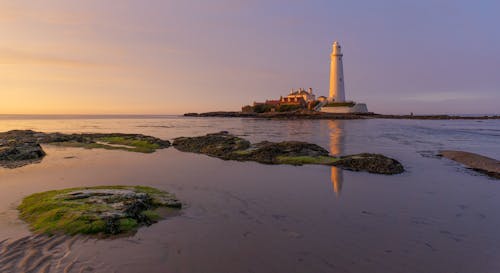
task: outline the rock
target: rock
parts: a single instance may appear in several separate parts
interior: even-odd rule
[[[340,167],[347,170],[356,171],[366,171],[372,173],[393,175],[391,174],[399,174],[404,172],[404,168],[402,164],[396,160],[379,154],[361,153],[363,154],[358,154],[340,157],[338,161],[333,162],[332,165]]]
[[[6,145],[8,146],[17,143],[29,143],[50,144],[64,142],[93,143],[99,141],[109,139],[119,140],[124,142],[128,141],[130,145],[133,145],[133,141],[142,141],[147,144],[157,145],[157,148],[167,148],[171,145],[169,141],[160,139],[155,137],[138,134],[110,133],[90,133],[74,134],[52,133],[46,133],[29,130],[14,130],[6,132],[0,133],[0,145]]]
[[[448,159],[461,163],[469,168],[487,175],[494,178],[500,179],[500,161],[492,158],[486,157],[478,154],[467,152],[461,151],[443,150],[445,151],[440,151],[439,155]]]
[[[197,137],[182,137],[174,139],[173,146],[180,151],[198,153],[204,154],[224,159],[231,159],[231,154],[236,151],[248,149],[250,146],[250,142],[244,139],[231,135],[226,132],[218,132],[220,133],[209,134]]]
[[[61,232],[69,234],[86,233],[93,234],[97,233],[116,234],[135,230],[142,225],[149,225],[156,222],[160,217],[154,210],[159,207],[167,207],[179,210],[183,205],[173,195],[153,188],[138,186],[131,187],[127,186],[110,186],[106,187],[80,188],[46,192],[35,194],[25,198],[19,208],[22,218],[31,224],[36,223],[33,227],[38,231],[48,233],[54,233]],[[46,217],[44,216],[57,213],[58,217]]]
[[[279,157],[313,157],[328,156],[329,152],[325,149],[315,144],[297,141],[286,141],[277,143],[264,141],[253,145],[251,149],[238,153],[231,153],[229,157],[235,160],[254,161],[269,164],[279,164]]]
[[[20,143],[14,142],[7,146],[0,146],[0,166],[9,168],[13,168],[23,166],[32,163],[39,162],[46,155],[41,146],[37,143],[30,142],[26,143]]]
[[[297,141],[271,142],[264,141],[253,145],[248,141],[225,132],[220,132],[196,137],[182,137],[174,140],[173,146],[181,151],[205,154],[211,156],[226,160],[253,161],[266,164],[280,164],[301,165],[306,164],[333,165],[350,170],[357,171],[365,171],[373,173],[386,174],[398,174],[404,172],[404,168],[398,161],[379,154],[361,154],[337,158],[330,156],[327,150],[315,144]]]
[[[186,137],[176,138],[173,143],[173,146],[181,151],[205,154],[227,160],[254,161],[270,164],[274,164],[278,163],[276,158],[280,156],[328,156],[328,151],[317,145],[298,141],[288,141],[276,143],[270,142],[262,142],[252,145],[246,140],[230,134],[227,132],[223,131],[218,133],[208,134],[204,136],[192,137]]]
[[[135,152],[150,153],[160,149],[167,148],[171,145],[169,141],[150,136],[139,134],[133,134],[111,133],[107,134],[101,133],[70,134],[54,133],[46,133],[29,130],[14,130],[6,132],[0,133],[0,166],[12,168],[23,166],[27,164],[38,162],[45,156],[45,153],[39,144],[50,144],[73,147],[96,148],[131,151]]]

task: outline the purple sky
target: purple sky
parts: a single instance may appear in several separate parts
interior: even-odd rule
[[[331,0],[243,1],[232,0],[124,1],[120,0],[94,1],[16,1],[0,0],[0,93],[5,98],[0,103],[0,113],[90,113],[169,114],[218,110],[238,110],[242,105],[286,95],[291,88],[313,87],[319,95],[328,95],[329,56],[332,42],[337,39],[343,46],[347,98],[368,104],[369,110],[381,113],[458,113],[463,114],[500,113],[500,1],[335,1]]]

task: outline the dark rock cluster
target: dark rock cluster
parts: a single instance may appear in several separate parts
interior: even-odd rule
[[[328,156],[328,151],[317,145],[298,141],[286,141],[277,143],[264,141],[253,145],[247,140],[230,134],[224,131],[218,133],[208,134],[204,136],[190,137],[184,137],[176,138],[173,143],[174,147],[181,151],[205,154],[211,156],[227,160],[252,161],[269,164],[277,164],[277,158],[280,156]]]
[[[181,151],[204,154],[226,160],[251,161],[267,164],[292,164],[296,165],[307,164],[313,164],[332,165],[354,171],[366,171],[371,173],[386,174],[398,174],[404,172],[404,168],[397,160],[378,154],[368,154],[368,153],[346,156],[338,158],[329,156],[329,152],[325,149],[315,144],[297,141],[269,142],[266,141],[254,144],[242,138],[232,135],[224,131],[222,132],[194,137],[183,137],[175,139],[173,143],[174,147]]]
[[[152,144],[156,144],[161,148],[167,148],[171,145],[169,141],[160,139],[155,137],[138,134],[110,133],[82,133],[76,134],[50,133],[38,132],[30,130],[13,130],[0,133],[0,147],[3,146],[15,143],[32,143],[47,144],[61,142],[67,142],[71,141],[83,143],[92,143],[101,138],[114,137],[118,137],[135,140],[145,141]]]
[[[329,152],[325,149],[315,144],[297,141],[270,142],[264,141],[253,145],[249,150],[238,153],[232,153],[232,159],[246,161],[254,161],[267,164],[280,164],[280,157],[313,157],[328,156]]]
[[[329,156],[329,151],[315,144],[298,141],[271,142],[265,141],[253,144],[246,140],[224,131],[222,132],[193,137],[182,137],[174,139],[173,146],[181,151],[204,154],[226,160],[251,161],[267,164],[290,164],[294,165],[311,164],[333,165],[350,170],[384,174],[396,174],[404,172],[404,168],[398,161],[379,154],[360,154],[340,157],[338,158]],[[48,144],[67,143],[79,145],[83,147],[100,147],[104,145],[99,140],[109,138],[117,138],[126,143],[133,143],[137,141],[153,145],[148,151],[170,147],[170,141],[139,134],[122,134],[118,133],[108,134],[97,133],[87,134],[42,133],[29,130],[15,130],[7,132],[0,133],[0,166],[16,167],[40,161],[45,154],[39,144]],[[122,148],[122,146],[104,146],[109,148]]]
[[[188,152],[200,153],[224,159],[232,159],[231,156],[235,151],[244,150],[248,149],[250,146],[250,142],[244,139],[237,137],[226,132],[219,132],[221,133],[208,134],[204,136],[192,137],[184,137],[176,138],[173,143],[174,147],[181,151]]]
[[[19,142],[13,141],[5,145],[0,145],[0,166],[8,168],[14,168],[37,162],[41,161],[46,154],[38,143],[34,142]]]
[[[119,138],[129,142],[140,141],[153,145],[158,149],[167,148],[171,145],[169,141],[150,136],[140,134],[104,133],[90,133],[74,134],[52,133],[46,133],[29,130],[14,130],[0,133],[0,166],[10,168],[14,168],[41,161],[45,154],[40,144],[75,143],[83,145],[94,144],[98,143],[99,139],[108,138]]]

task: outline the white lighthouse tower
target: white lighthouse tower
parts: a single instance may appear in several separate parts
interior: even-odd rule
[[[333,45],[331,56],[330,79],[329,100],[337,102],[345,102],[344,76],[343,71],[343,64],[342,59],[343,55],[341,51],[341,46],[336,40]]]
[[[334,41],[331,55],[330,78],[330,84],[329,95],[328,99],[324,101],[320,104],[318,106],[319,111],[323,112],[334,113],[367,113],[368,111],[366,104],[362,103],[357,103],[353,101],[346,101],[345,95],[344,80],[342,53],[340,44],[336,41]]]

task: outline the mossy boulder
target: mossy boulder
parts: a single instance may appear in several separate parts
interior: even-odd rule
[[[141,186],[103,186],[101,187],[73,188],[61,190],[56,190],[33,194],[23,199],[22,203],[18,207],[22,219],[26,221],[35,232],[40,233],[53,234],[60,233],[72,235],[77,234],[119,234],[134,231],[141,226],[157,222],[162,216],[158,211],[163,207],[175,210],[181,209],[182,205],[174,195],[154,188]]]

